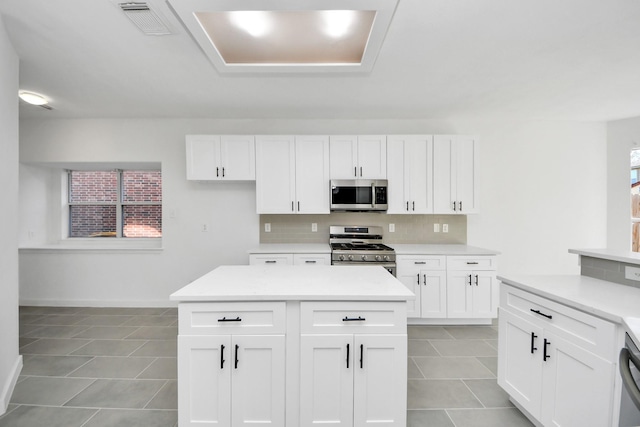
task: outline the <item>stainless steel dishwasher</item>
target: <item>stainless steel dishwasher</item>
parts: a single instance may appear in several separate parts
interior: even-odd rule
[[[635,427],[640,426],[640,351],[637,346],[629,335],[625,333],[625,346],[621,351],[619,357],[619,367],[623,385],[621,399],[619,427]]]

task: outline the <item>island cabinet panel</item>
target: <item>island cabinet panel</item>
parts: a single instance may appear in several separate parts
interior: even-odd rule
[[[232,334],[256,334],[260,333],[273,334],[285,334],[286,311],[285,302],[223,302],[199,303],[195,302],[182,304],[179,311],[179,333],[189,335]]]

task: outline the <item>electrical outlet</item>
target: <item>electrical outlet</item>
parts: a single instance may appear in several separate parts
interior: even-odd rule
[[[448,233],[449,231],[448,224],[442,224],[442,232],[444,233]]]
[[[311,226],[311,231],[313,232],[317,232],[317,223],[312,223]]]
[[[640,281],[640,268],[635,267],[625,266],[625,277],[626,279],[636,281]]]
[[[440,224],[438,223],[434,223],[433,230],[435,233],[439,233],[440,231]]]
[[[395,224],[391,223],[389,225],[389,232],[395,232]]]
[[[271,232],[271,224],[269,223],[265,223],[264,225],[264,229],[267,233]]]
[[[204,232],[208,232],[209,230],[209,225],[207,223],[203,223],[201,227],[201,231]]]

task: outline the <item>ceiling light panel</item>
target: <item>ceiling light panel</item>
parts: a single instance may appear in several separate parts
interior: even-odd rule
[[[367,72],[371,70],[385,37],[396,7],[398,0],[169,0],[169,4],[207,56],[220,72],[276,72]]]

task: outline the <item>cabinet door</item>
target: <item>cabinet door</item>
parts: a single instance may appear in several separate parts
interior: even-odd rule
[[[421,294],[423,286],[420,283],[420,268],[413,266],[412,260],[408,260],[404,261],[398,261],[397,268],[397,279],[405,285],[416,296],[414,300],[407,300],[407,317],[412,318],[418,318],[422,316],[421,305]]]
[[[358,178],[369,179],[387,179],[387,163],[386,158],[387,152],[385,135],[368,135],[366,136],[358,136],[358,168],[357,170]]]
[[[248,135],[233,135],[229,136],[222,136],[220,140],[221,169],[216,170],[218,176],[224,179],[231,180],[255,180],[255,145],[254,136]]]
[[[345,136],[330,136],[330,179],[355,179],[359,177],[357,165],[358,145],[358,140],[357,136],[351,135]]]
[[[473,317],[473,280],[471,271],[450,271],[447,275],[447,312],[449,318],[466,318]]]
[[[387,168],[388,190],[388,208],[387,213],[392,214],[404,214],[409,213],[408,207],[409,207],[408,201],[410,196],[406,191],[405,180],[405,138],[402,136],[389,136],[387,143]]]
[[[220,164],[220,137],[213,135],[186,135],[186,158],[187,180],[216,180],[216,169]]]
[[[421,312],[423,318],[447,318],[447,282],[446,271],[439,271],[423,270],[419,273],[422,280],[422,286],[420,286],[420,295],[416,294],[416,299],[420,298]]]
[[[406,427],[407,371],[407,335],[355,335],[354,384],[354,427],[369,426]]]
[[[499,298],[498,284],[495,272],[479,271],[471,271],[473,284],[472,289],[472,296],[473,316],[479,318],[493,318],[497,317],[497,305]]]
[[[346,426],[351,427],[353,423],[353,393],[354,349],[353,335],[301,335],[300,365],[300,426],[309,427],[320,424],[329,424],[333,426]]]
[[[611,426],[612,414],[613,387],[615,374],[615,365],[572,343],[545,331],[545,337],[548,343],[547,350],[549,357],[544,364],[542,382],[543,386],[542,409],[541,421],[546,426],[576,427],[581,426]],[[539,346],[541,350],[544,343],[540,342]]]
[[[179,423],[181,427],[192,426],[214,426],[225,427],[231,425],[231,335],[209,336],[189,336],[179,335],[178,340],[178,405]]]
[[[518,403],[534,417],[539,419],[541,409],[542,381],[543,333],[541,328],[507,311],[501,310],[499,318],[498,373],[498,384]]]
[[[326,265],[331,265],[331,254],[293,254],[293,265],[305,265],[309,266]]]
[[[249,265],[275,265],[277,264],[282,265],[293,265],[293,254],[287,254],[279,253],[277,254],[250,254],[249,259]]]
[[[253,426],[257,424],[264,426],[284,426],[285,410],[285,335],[234,335],[229,360],[229,368],[232,372],[232,404],[231,418],[233,427]]]
[[[452,214],[458,211],[454,212],[453,202],[456,201],[452,180],[452,162],[454,158],[452,151],[453,149],[453,136],[436,135],[433,141],[433,197],[434,213],[439,214]]]
[[[296,166],[296,178],[295,182],[296,192],[296,212],[307,214],[330,214],[329,154],[329,139],[325,136],[305,136],[296,138],[295,150]]]
[[[405,142],[407,148],[405,151],[405,186],[409,195],[408,202],[408,208],[410,213],[420,214],[433,213],[433,196],[432,191],[433,187],[432,176],[432,138],[429,136],[415,136]]]
[[[460,211],[465,214],[477,212],[477,193],[476,189],[477,183],[477,152],[478,145],[476,137],[466,136],[456,136],[455,143],[455,150],[454,173],[452,185],[455,187],[455,199],[458,200]]]
[[[294,201],[295,197],[295,142],[293,136],[257,136],[256,141],[256,193],[257,213],[262,214],[295,213]]]

